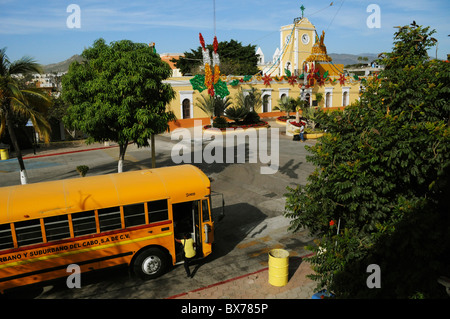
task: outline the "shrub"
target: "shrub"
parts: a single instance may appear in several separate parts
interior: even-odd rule
[[[257,112],[253,111],[250,111],[245,117],[243,122],[246,124],[256,124],[260,122],[260,117]]]
[[[228,127],[228,123],[226,119],[227,118],[221,117],[216,117],[213,122],[213,127],[218,128],[224,128]]]

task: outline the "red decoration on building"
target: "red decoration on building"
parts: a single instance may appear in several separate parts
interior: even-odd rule
[[[293,76],[289,76],[287,79],[290,85],[295,85],[293,84],[297,83],[297,76],[291,75]]]
[[[266,73],[264,77],[262,77],[262,81],[263,80],[265,85],[268,86],[270,86],[270,83],[273,79],[268,75]]]
[[[323,77],[319,76],[318,80],[318,84],[319,86],[323,86],[325,83],[325,79]]]
[[[345,81],[346,79],[344,74],[341,74],[339,78],[339,81],[341,86],[345,84]]]

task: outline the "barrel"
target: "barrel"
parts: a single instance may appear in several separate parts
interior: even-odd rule
[[[274,286],[281,287],[286,285],[288,281],[288,267],[289,263],[288,259],[289,255],[288,251],[281,249],[272,249],[269,253],[269,263],[268,261],[269,269],[269,283]]]
[[[5,160],[9,159],[8,149],[0,149],[0,156],[1,160]]]

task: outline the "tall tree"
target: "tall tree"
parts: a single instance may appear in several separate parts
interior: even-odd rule
[[[329,132],[315,145],[309,148],[312,155],[307,159],[316,165],[316,171],[309,176],[307,185],[288,190],[285,216],[291,219],[291,230],[307,227],[317,238],[317,246],[310,248],[317,252],[310,260],[315,271],[313,278],[317,280],[320,287],[325,287],[335,293],[337,297],[358,298],[391,298],[446,297],[445,289],[436,282],[440,276],[450,276],[450,104],[448,99],[450,87],[450,66],[448,62],[430,59],[426,52],[436,41],[430,36],[435,32],[414,23],[400,28],[395,34],[393,51],[384,55],[379,63],[386,66],[378,78],[368,81],[360,101],[349,106],[343,112],[321,113],[318,123]],[[370,274],[366,271],[371,264],[379,265],[381,273],[381,289],[369,289],[367,282]]]
[[[218,43],[218,51],[220,55],[220,64],[221,74],[246,75],[252,75],[260,72],[257,66],[258,60],[258,55],[256,55],[256,45],[251,45],[243,46],[242,43],[235,40],[231,40],[229,41],[223,41]],[[202,59],[202,47],[200,46],[196,49],[191,49],[191,52],[184,52],[184,57],[180,57],[179,59],[173,59],[177,68],[179,68],[182,74],[196,74],[201,73]],[[211,53],[213,50],[213,45],[206,45]]]
[[[46,142],[49,142],[51,129],[49,124],[45,118],[45,114],[52,105],[52,101],[48,94],[37,88],[20,88],[18,79],[22,76],[32,73],[42,73],[42,69],[39,64],[29,57],[24,57],[14,62],[10,62],[6,54],[6,47],[0,50],[0,137],[4,132],[7,129],[19,163],[20,171],[20,179],[22,184],[27,184],[27,175],[20,147],[15,133],[16,129],[13,118],[19,116],[31,121],[35,129]]]
[[[174,93],[170,85],[162,82],[172,74],[169,65],[161,60],[160,56],[150,47],[145,44],[135,43],[128,40],[113,42],[108,45],[103,39],[99,39],[94,42],[93,46],[84,50],[82,56],[86,61],[72,63],[67,74],[62,78],[63,98],[70,103],[64,121],[67,126],[73,129],[81,130],[89,136],[87,142],[116,141],[119,145],[118,173],[123,171],[123,163],[127,147],[130,142],[136,143],[138,147],[148,146],[152,140],[152,165],[155,166],[154,135],[168,130],[168,122],[175,119],[174,113],[166,110],[166,105],[174,97]]]

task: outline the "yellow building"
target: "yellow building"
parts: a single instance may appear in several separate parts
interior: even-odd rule
[[[253,87],[261,90],[263,105],[259,111],[261,117],[272,117],[284,114],[275,109],[282,97],[291,97],[296,98],[300,96],[309,102],[310,106],[319,106],[327,108],[343,108],[359,98],[360,80],[344,75],[343,65],[335,65],[327,54],[324,42],[325,34],[318,35],[313,24],[306,18],[297,18],[292,25],[280,27],[280,45],[279,56],[270,67],[265,67],[263,74],[240,76],[233,76],[221,75],[220,79],[225,82],[232,98],[238,93],[239,87],[245,92]],[[201,93],[194,89],[190,81],[191,77],[172,77],[165,82],[171,84],[175,92],[175,98],[168,107],[176,116],[178,120],[171,124],[171,129],[181,126],[186,127],[193,126],[193,119],[201,119],[204,124],[209,124],[209,118],[200,108],[196,107],[196,101],[200,94],[207,94],[207,89]],[[317,95],[323,95],[321,100],[317,105]]]

